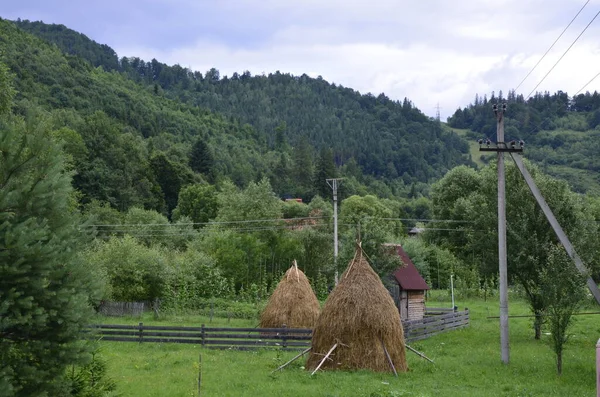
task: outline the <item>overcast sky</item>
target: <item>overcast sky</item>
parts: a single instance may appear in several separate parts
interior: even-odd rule
[[[224,75],[249,70],[252,74],[269,73],[277,70],[298,75],[303,73],[375,95],[383,92],[391,98],[401,100],[406,96],[427,115],[434,116],[438,102],[443,119],[472,101],[475,95],[515,89],[587,0],[222,0],[23,0],[15,1],[5,0],[0,8],[0,16],[9,19],[18,18],[63,24],[115,49],[119,56],[138,56],[146,60],[154,58],[168,64],[177,64],[204,72],[214,66]],[[542,91],[566,91],[572,96],[600,71],[600,17],[598,17],[538,89]],[[525,95],[529,93],[600,10],[600,0],[591,1],[544,60],[517,91]],[[600,76],[585,90],[600,90]]]

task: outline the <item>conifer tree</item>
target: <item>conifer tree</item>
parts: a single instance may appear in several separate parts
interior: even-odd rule
[[[324,198],[332,198],[332,191],[326,181],[326,179],[337,177],[337,171],[335,165],[333,151],[329,148],[323,148],[320,153],[316,169],[313,183],[316,194],[317,194]]]
[[[196,172],[204,175],[210,181],[212,181],[213,177],[214,158],[212,153],[209,147],[202,139],[198,139],[193,145],[190,155],[189,164],[191,169]]]
[[[65,368],[85,357],[85,347],[80,334],[87,321],[87,315],[90,310],[88,290],[90,283],[86,272],[75,260],[82,233],[78,230],[79,219],[76,215],[70,174],[65,171],[65,158],[59,146],[52,142],[44,122],[37,123],[6,114],[0,117],[0,396],[51,396],[66,395],[69,385],[65,375]]]

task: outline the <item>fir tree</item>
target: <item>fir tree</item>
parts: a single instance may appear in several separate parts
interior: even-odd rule
[[[196,172],[204,175],[209,181],[213,181],[213,176],[214,158],[211,152],[209,146],[201,139],[199,139],[193,144],[190,156],[189,163],[191,169]]]
[[[324,198],[332,198],[332,191],[325,179],[336,178],[337,174],[335,165],[333,152],[332,149],[328,149],[322,148],[315,172],[314,182],[314,187],[316,194],[317,194]]]
[[[88,295],[89,281],[87,274],[74,258],[83,234],[78,229],[79,220],[74,210],[73,190],[71,186],[71,177],[65,170],[65,158],[60,148],[50,140],[45,123],[26,122],[19,118],[8,115],[0,118],[0,344],[0,396],[51,396],[66,395],[69,385],[64,373],[67,366],[78,362],[86,356],[84,344],[81,340],[81,332],[86,323],[90,308]]]

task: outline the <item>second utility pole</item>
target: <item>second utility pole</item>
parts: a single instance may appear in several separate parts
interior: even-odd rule
[[[508,313],[507,260],[506,227],[505,196],[505,180],[504,157],[503,151],[497,151],[497,157],[498,179],[498,245],[499,267],[499,284],[500,306],[500,327],[501,359],[504,364],[509,364],[509,336]],[[506,147],[504,140],[504,114],[506,110],[506,104],[502,104],[501,109],[496,105],[492,106],[497,119],[497,147]]]
[[[338,248],[338,235],[337,202],[337,195],[338,183],[342,178],[333,178],[329,179],[326,179],[327,184],[332,188],[333,192],[333,200],[334,222],[334,238],[333,236],[334,243],[334,280],[336,286],[338,283],[338,270],[337,266]]]

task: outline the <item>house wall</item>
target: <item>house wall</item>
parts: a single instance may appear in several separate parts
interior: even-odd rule
[[[405,320],[409,319],[408,314],[409,316],[408,303],[408,296],[407,291],[404,290],[400,290],[399,299],[397,306],[399,310],[401,320]]]
[[[423,319],[425,312],[425,306],[424,291],[402,291],[407,293],[407,315],[406,319],[410,320]]]

